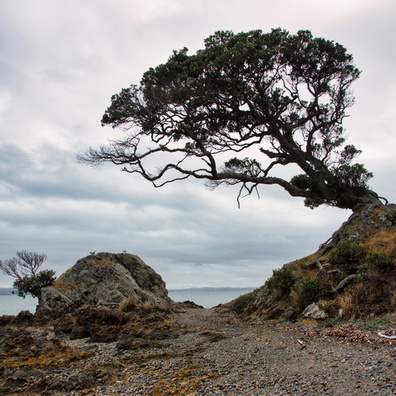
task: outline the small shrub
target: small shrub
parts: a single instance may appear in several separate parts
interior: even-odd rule
[[[239,315],[243,313],[244,309],[254,300],[256,293],[252,292],[251,292],[241,296],[234,300],[234,301],[231,307],[233,311]]]
[[[346,240],[341,242],[336,246],[336,250],[331,253],[329,259],[330,263],[337,265],[344,270],[347,274],[351,274],[356,273],[361,266],[362,262],[367,254],[367,249],[363,246],[353,241]]]
[[[17,291],[17,295],[24,298],[27,294],[31,294],[32,296],[40,299],[41,295],[41,289],[45,287],[51,286],[55,280],[55,271],[51,270],[43,270],[36,274],[30,276],[26,276],[13,282],[13,286]]]
[[[383,253],[371,253],[367,256],[367,260],[369,264],[373,265],[375,269],[381,272],[384,272],[395,269],[395,265],[394,261],[390,257]]]
[[[286,295],[289,295],[291,290],[293,287],[297,279],[297,277],[290,269],[286,267],[282,267],[282,268],[278,270],[274,270],[272,275],[265,283],[265,284],[271,292],[275,292],[275,293],[279,298]]]
[[[292,289],[293,293],[296,295],[298,303],[302,308],[320,299],[320,297],[324,295],[326,287],[322,280],[318,278],[304,278],[297,280]]]

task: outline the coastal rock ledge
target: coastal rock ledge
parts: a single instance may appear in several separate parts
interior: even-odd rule
[[[171,302],[164,282],[159,274],[141,260],[138,256],[126,253],[115,254],[102,252],[92,254],[77,261],[75,265],[59,277],[52,286],[42,289],[42,295],[36,312],[37,316],[57,317],[75,311],[83,306],[100,307],[110,307],[118,306],[124,301],[128,301],[138,308],[146,304],[152,304],[156,306],[169,306]]]

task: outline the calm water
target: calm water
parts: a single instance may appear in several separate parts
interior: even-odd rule
[[[254,288],[204,288],[200,289],[194,289],[172,290],[169,291],[169,295],[173,300],[177,302],[181,301],[192,301],[199,305],[209,308],[221,304],[226,303],[244,294],[251,292]]]
[[[29,295],[24,298],[20,297],[16,294],[12,293],[13,289],[0,288],[0,315],[14,315],[18,314],[21,310],[28,310],[33,313],[35,312],[38,302],[37,298],[34,298]]]
[[[236,298],[253,290],[253,288],[205,288],[201,289],[194,289],[172,290],[169,291],[169,297],[178,302],[187,300],[192,301],[199,305],[209,308],[220,304],[228,302]],[[15,315],[24,310],[28,310],[33,313],[35,312],[38,301],[37,299],[27,295],[26,298],[22,298],[12,293],[12,289],[0,288],[0,315]]]

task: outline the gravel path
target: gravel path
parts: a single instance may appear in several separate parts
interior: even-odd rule
[[[395,341],[381,339],[374,333],[347,326],[338,329],[318,330],[295,324],[278,324],[269,322],[253,325],[240,323],[233,315],[217,313],[215,309],[190,309],[176,315],[180,336],[163,342],[156,350],[152,348],[120,357],[122,378],[110,386],[96,388],[94,395],[234,395],[383,395],[396,395],[396,362]]]

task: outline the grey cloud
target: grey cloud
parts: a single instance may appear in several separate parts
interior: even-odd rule
[[[389,48],[394,48],[395,26],[391,20],[395,9],[393,2],[366,2],[357,9],[348,8],[345,1],[334,2],[319,11],[314,0],[302,2],[289,1],[273,3],[251,0],[245,2],[175,1],[162,12],[150,12],[148,2],[122,0],[118,2],[103,0],[84,2],[74,0],[63,2],[2,0],[0,7],[0,173],[0,258],[12,257],[19,248],[48,253],[47,265],[61,273],[91,251],[129,251],[139,255],[163,276],[171,288],[194,286],[259,286],[272,271],[284,263],[311,253],[335,231],[348,216],[349,212],[325,207],[312,211],[303,207],[302,200],[289,197],[282,189],[260,188],[261,201],[251,197],[242,200],[242,209],[237,209],[235,189],[220,188],[210,193],[199,181],[190,181],[155,189],[145,181],[109,166],[93,169],[75,163],[75,156],[84,152],[89,145],[95,147],[118,135],[118,131],[100,127],[101,116],[110,102],[110,96],[129,84],[139,82],[142,73],[150,67],[166,61],[172,50],[188,46],[192,52],[202,47],[204,38],[221,28],[239,31],[259,28],[266,30],[279,26],[294,32],[300,29],[311,29],[313,34],[335,40],[347,46],[363,73],[355,91],[357,101],[346,124],[351,142],[363,150],[361,161],[376,175],[371,184],[376,191],[394,201],[396,193],[393,181],[396,167],[393,157],[395,143],[392,127],[395,115],[393,90],[395,56]],[[8,279],[0,278],[0,285],[10,283]],[[330,5],[332,12],[325,12]]]

